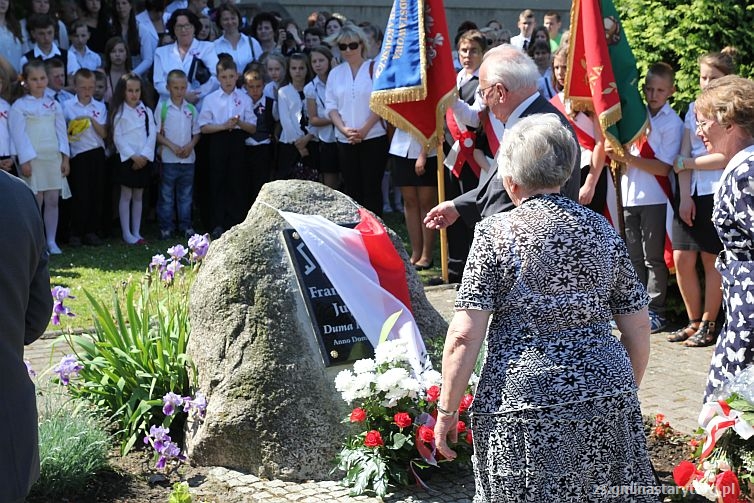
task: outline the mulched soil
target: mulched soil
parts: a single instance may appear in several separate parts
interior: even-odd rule
[[[112,468],[97,475],[83,493],[66,495],[53,498],[37,496],[29,497],[28,503],[163,503],[168,500],[172,483],[179,480],[189,481],[192,486],[200,484],[206,477],[208,468],[184,465],[168,479],[155,474],[151,469],[154,462],[147,452],[140,450],[129,453],[126,457],[120,457],[117,452],[113,452],[110,461]],[[668,486],[673,486],[672,470],[682,459],[688,459],[691,452],[689,441],[690,437],[679,434],[673,430],[668,430],[664,436],[659,437],[653,433],[654,425],[654,418],[645,418],[645,425],[649,450],[653,465],[662,484]],[[707,501],[703,499],[676,499],[665,501]]]

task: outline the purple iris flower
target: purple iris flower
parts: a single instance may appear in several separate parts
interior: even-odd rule
[[[151,261],[149,265],[149,270],[151,271],[156,269],[161,271],[165,267],[166,261],[165,255],[158,254],[153,256]]]
[[[72,317],[76,315],[68,307],[64,305],[64,300],[67,298],[76,298],[70,294],[70,289],[60,286],[56,286],[51,289],[51,294],[54,300],[52,319],[52,324],[58,326],[61,322],[61,316],[67,316]]]
[[[200,235],[195,233],[188,241],[188,246],[192,252],[191,259],[196,262],[201,261],[205,257],[209,247],[210,242],[208,234]]]
[[[70,379],[78,376],[79,372],[83,369],[83,365],[78,361],[75,355],[70,354],[63,357],[58,365],[53,370],[53,372],[57,373],[62,384],[67,386],[70,382]]]
[[[193,400],[189,397],[184,397],[184,411],[198,416],[203,419],[206,414],[207,401],[205,396],[201,392],[197,392],[196,396]]]
[[[183,259],[187,255],[188,251],[183,245],[179,244],[167,249],[167,253],[176,261]]]
[[[168,392],[163,398],[163,412],[166,416],[170,416],[174,413],[176,408],[184,404],[184,398],[172,392]]]
[[[28,360],[24,360],[25,365],[27,369],[27,372],[30,378],[33,378],[37,376],[36,371],[32,368],[31,364]]]

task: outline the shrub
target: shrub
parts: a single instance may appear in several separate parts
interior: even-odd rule
[[[107,458],[111,438],[106,432],[106,425],[86,404],[69,401],[64,406],[44,415],[39,424],[39,438],[41,469],[40,478],[32,489],[32,494],[44,497],[72,493],[82,493],[87,484],[95,474],[108,466]]]

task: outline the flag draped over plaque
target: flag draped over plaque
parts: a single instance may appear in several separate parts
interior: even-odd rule
[[[457,97],[455,74],[443,0],[394,0],[390,16],[384,33],[383,44],[375,65],[370,107],[374,112],[398,128],[408,132],[428,149],[442,144],[445,110]],[[438,148],[438,200],[443,201],[445,197],[442,148]],[[443,279],[447,282],[447,233],[442,229],[440,236]]]
[[[342,299],[372,345],[377,347],[383,323],[393,314],[401,312],[387,339],[402,339],[407,341],[410,354],[411,365],[418,377],[430,365],[423,340],[411,311],[404,266],[383,226],[367,211],[360,209],[361,222],[353,229],[338,225],[319,215],[306,215],[277,210],[298,233],[315,259]]]
[[[639,139],[645,132],[648,125],[646,109],[638,89],[638,73],[634,56],[623,32],[618,13],[611,0],[573,0],[571,12],[571,28],[567,72],[564,94],[566,106],[574,111],[590,111],[597,115],[605,142],[620,153],[623,147]],[[612,174],[617,204],[608,201],[608,217],[623,232],[622,205],[620,190],[620,177],[623,167],[613,166]]]

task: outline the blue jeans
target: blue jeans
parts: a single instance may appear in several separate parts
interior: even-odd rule
[[[178,223],[178,229],[182,232],[192,228],[191,215],[193,193],[194,163],[164,163],[162,169],[159,200],[157,206],[157,213],[160,230],[173,232],[175,228],[174,221],[174,208],[177,207]]]

